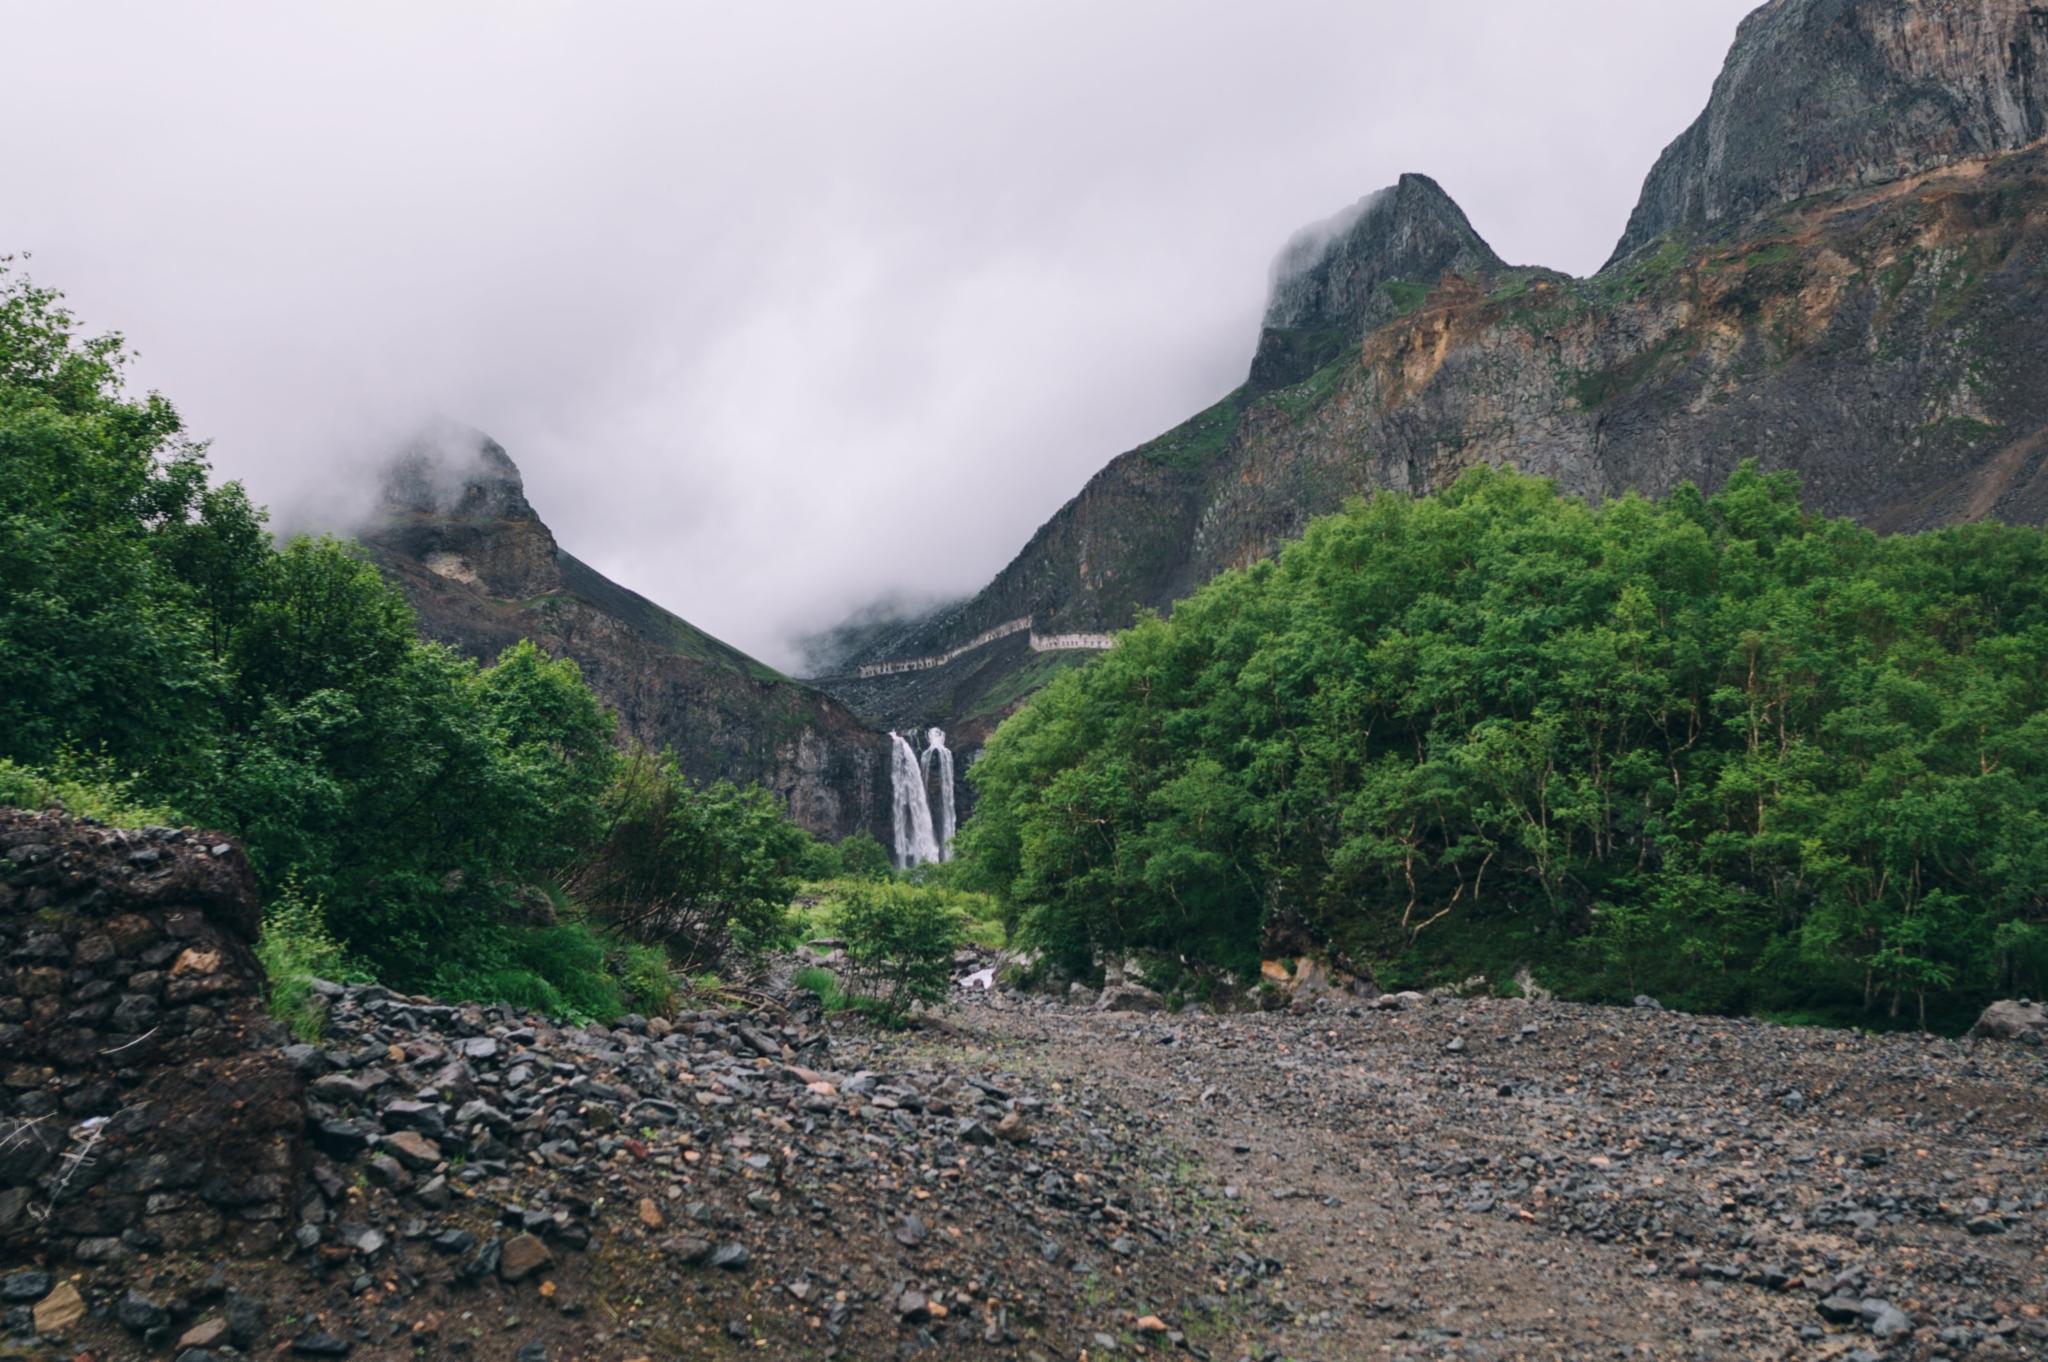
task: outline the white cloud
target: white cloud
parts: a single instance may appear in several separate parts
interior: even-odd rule
[[[348,478],[430,412],[487,429],[518,459],[540,512],[576,554],[740,646],[785,662],[790,638],[883,593],[960,594],[978,587],[1097,467],[1225,392],[1249,362],[1269,261],[1292,232],[1414,169],[1437,177],[1503,257],[1586,272],[1606,257],[1655,153],[1700,109],[1745,0],[1647,6],[1636,0],[1189,4],[1164,0],[640,6],[154,3],[9,7],[11,64],[0,113],[14,132],[0,250],[31,249],[38,279],[65,289],[89,324],[122,328],[143,355],[139,378],[166,391],[259,498],[318,514],[349,504]]]

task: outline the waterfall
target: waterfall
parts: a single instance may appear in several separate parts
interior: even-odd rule
[[[936,765],[939,794],[939,813],[937,839],[941,860],[951,860],[956,829],[953,755],[945,744],[945,735],[942,729],[933,726],[927,733],[928,747],[924,755],[924,764],[927,774]]]
[[[891,730],[892,829],[896,862],[899,868],[940,860],[940,848],[934,836],[929,798],[918,758],[907,739]]]

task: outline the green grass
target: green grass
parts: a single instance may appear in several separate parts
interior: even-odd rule
[[[0,758],[0,805],[35,810],[55,809],[117,827],[168,826],[182,821],[168,805],[150,802],[137,792],[135,779],[115,771],[109,762],[66,752],[51,771],[37,770]]]
[[[1010,706],[1042,688],[1063,671],[1092,661],[1095,655],[1087,652],[1063,651],[1033,654],[1023,665],[997,679],[990,687],[972,700],[965,711],[965,716],[970,718],[999,716]]]
[[[1426,302],[1431,290],[1427,283],[1403,279],[1383,281],[1378,289],[1394,306],[1396,316],[1404,316],[1417,310]]]
[[[855,1013],[885,1027],[901,1028],[907,1020],[905,1015],[880,998],[847,992],[834,972],[820,967],[811,967],[797,971],[792,977],[793,986],[817,996],[826,1013]]]
[[[1211,463],[1223,450],[1238,429],[1246,391],[1241,387],[1207,409],[1134,451],[1154,462],[1185,471],[1197,471]]]
[[[467,959],[444,966],[432,979],[432,992],[449,1000],[499,1003],[569,1021],[609,1023],[626,1014],[661,1015],[674,1010],[680,991],[668,957],[660,947],[633,942],[601,930],[584,921],[570,919],[545,927],[503,927],[467,944]]]
[[[1299,383],[1271,392],[1270,400],[1297,421],[1320,405],[1337,386],[1349,368],[1358,363],[1361,348],[1355,344],[1348,347],[1333,360]]]
[[[1800,254],[1799,248],[1792,242],[1773,242],[1751,251],[1740,257],[1740,263],[1749,268],[1765,268],[1790,262],[1796,259]]]
[[[1611,273],[1605,271],[1591,281],[1601,299],[1610,305],[1637,300],[1680,272],[1690,255],[1681,241],[1667,236],[1660,241],[1655,252],[1637,254]]]
[[[792,977],[794,987],[811,993],[819,999],[827,1011],[842,1011],[847,1005],[847,998],[836,975],[830,970],[820,967],[807,967],[796,972]]]
[[[289,885],[266,906],[255,952],[268,980],[267,1001],[271,1012],[300,1042],[317,1042],[323,1034],[327,1010],[325,1000],[313,990],[313,981],[364,982],[369,976],[354,965],[328,931],[320,902],[303,895],[295,885]]]

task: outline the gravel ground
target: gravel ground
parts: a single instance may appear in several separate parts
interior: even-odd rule
[[[1387,1009],[1321,1000],[1310,1011],[1226,1016],[1108,1013],[983,994],[957,1009],[959,1030],[1021,1067],[1074,1076],[1095,1099],[1158,1115],[1160,1137],[1185,1151],[1266,1257],[1284,1267],[1219,1355],[1299,1358],[1589,1358],[2032,1357],[2048,1348],[2048,1052],[2008,1043],[1860,1034],[1624,1009],[1500,1000],[1423,1000]]]
[[[30,1262],[0,1278],[7,1356],[226,1362],[237,1357],[635,1362],[677,1358],[1192,1357],[1196,1359],[2034,1357],[2048,1348],[2048,1051],[2020,1044],[1859,1035],[1633,1010],[1494,1000],[1316,1001],[1301,1011],[1226,1016],[1108,1011],[973,989],[904,1034],[819,1015],[809,1001],[593,1029],[354,987],[335,991],[327,1038],[283,1053],[306,1078],[315,1154],[297,1216],[274,1257],[228,1264],[148,1245],[101,1263]]]

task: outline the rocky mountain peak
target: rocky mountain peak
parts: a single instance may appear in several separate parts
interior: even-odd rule
[[[1297,382],[1333,359],[1368,330],[1399,313],[1447,273],[1482,275],[1506,268],[1448,194],[1429,176],[1411,173],[1331,217],[1295,233],[1274,261],[1260,345],[1250,374],[1255,387],[1270,388]]]
[[[1954,162],[2019,148],[2048,135],[2048,5],[2041,0],[1772,0],[1744,19],[1705,112],[1665,152],[1654,167],[1615,254],[1616,261],[1668,232],[1703,233],[1755,217],[1787,202],[1824,191],[1885,183]]]
[[[526,498],[520,471],[502,446],[481,432],[445,423],[422,433],[385,467],[379,496],[385,522],[364,537],[371,542],[387,545],[439,575],[505,599],[527,599],[559,588],[562,580],[556,540]]]
[[[487,518],[531,519],[537,516],[526,498],[519,469],[501,445],[482,432],[450,423],[438,424],[420,433],[385,467],[380,493],[381,503],[388,512]]]

